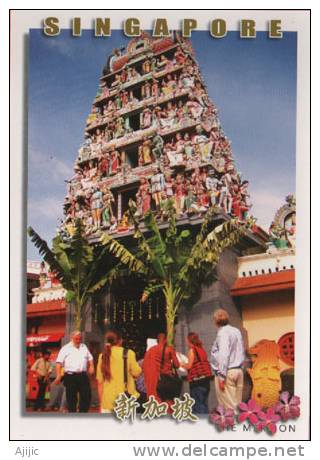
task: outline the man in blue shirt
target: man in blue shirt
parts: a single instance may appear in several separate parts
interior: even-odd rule
[[[243,373],[242,366],[245,360],[245,354],[243,340],[240,330],[234,327],[229,324],[229,315],[224,309],[217,309],[214,314],[214,321],[218,329],[217,335],[211,351],[211,365],[215,375],[215,386],[218,403],[228,409],[237,409],[238,406],[242,399],[243,381]]]

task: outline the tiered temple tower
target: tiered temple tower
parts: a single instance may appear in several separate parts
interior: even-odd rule
[[[211,205],[220,206],[222,215],[236,215],[241,219],[245,219],[250,208],[247,189],[248,182],[242,179],[235,167],[230,142],[221,128],[216,108],[209,97],[190,42],[180,37],[176,32],[172,38],[155,39],[144,32],[141,37],[131,40],[126,49],[115,49],[105,66],[85,129],[85,139],[79,151],[75,166],[75,174],[69,182],[68,191],[64,204],[65,220],[61,228],[62,232],[72,233],[74,219],[79,216],[85,223],[87,234],[92,236],[99,228],[119,236],[131,233],[126,212],[131,203],[137,208],[137,214],[142,217],[149,209],[154,210],[160,220],[165,221],[165,203],[173,197],[179,220],[191,223],[199,220]]]
[[[190,42],[180,37],[176,32],[172,38],[153,39],[147,32],[130,41],[127,48],[115,49],[106,63],[85,129],[85,139],[79,150],[74,175],[70,180],[64,205],[65,218],[60,231],[72,235],[74,219],[78,217],[83,220],[90,241],[97,241],[101,230],[109,232],[116,238],[124,238],[128,244],[133,244],[132,233],[126,211],[130,205],[135,206],[137,215],[141,217],[150,209],[154,211],[161,225],[166,226],[166,202],[173,198],[180,226],[191,226],[195,233],[211,204],[220,208],[220,221],[236,215],[241,220],[246,219],[250,207],[247,181],[242,179],[235,167],[230,142],[221,128],[216,107],[209,97]],[[230,295],[230,289],[237,277],[237,257],[247,248],[263,248],[266,237],[258,228],[243,238],[237,247],[224,252],[216,270],[216,280],[202,291],[201,297],[191,312],[182,311],[176,329],[176,347],[185,353],[185,337],[191,329],[199,333],[209,353],[215,333],[212,317],[215,308],[223,307],[228,310],[233,324],[242,327],[241,312]],[[128,345],[140,354],[144,350],[146,338],[164,330],[165,323],[161,299],[155,299],[141,306],[139,286],[127,279],[92,301],[99,306],[100,323],[113,324],[121,330]],[[88,342],[97,340],[97,329],[91,315],[87,322],[86,329]]]

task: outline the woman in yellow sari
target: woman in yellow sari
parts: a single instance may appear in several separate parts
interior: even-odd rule
[[[96,375],[98,383],[98,389],[100,404],[100,413],[110,413],[114,410],[115,401],[121,393],[127,392],[138,399],[139,395],[136,389],[135,383],[135,379],[140,375],[142,371],[137,362],[134,351],[130,349],[126,349],[127,359],[126,358],[127,366],[126,378],[127,382],[125,385],[125,350],[122,346],[122,340],[120,335],[116,332],[110,331],[105,335],[105,344],[103,352],[99,355]]]

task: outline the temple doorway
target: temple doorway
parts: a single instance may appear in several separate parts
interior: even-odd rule
[[[117,330],[121,333],[125,347],[133,349],[136,353],[138,359],[143,358],[146,348],[146,344],[147,338],[156,338],[160,332],[165,332],[166,328],[165,313],[165,305],[163,297],[160,293],[153,295],[144,303],[140,301],[143,291],[143,284],[137,280],[133,281],[129,278],[125,278],[113,285],[110,294],[110,302],[107,308],[106,315],[108,328]]]

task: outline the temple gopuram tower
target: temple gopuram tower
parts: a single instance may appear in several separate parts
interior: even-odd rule
[[[196,233],[208,208],[213,205],[220,208],[220,222],[235,216],[242,220],[246,219],[250,210],[248,183],[236,170],[230,142],[221,128],[216,107],[210,99],[190,42],[175,33],[169,38],[154,39],[146,32],[130,41],[126,48],[115,49],[106,63],[85,129],[85,138],[75,163],[75,175],[70,180],[64,205],[65,218],[61,232],[72,232],[74,219],[79,217],[83,220],[89,240],[96,243],[101,230],[132,244],[132,231],[126,212],[131,204],[135,205],[137,215],[141,217],[150,210],[155,212],[159,223],[165,227],[165,202],[173,198],[177,214],[178,224],[192,229]],[[230,287],[237,277],[237,256],[251,248],[263,248],[266,238],[262,231],[256,231],[243,238],[237,248],[225,251],[218,266],[216,279],[211,286],[203,289],[201,298],[190,312],[182,312],[176,331],[176,347],[185,352],[184,336],[192,329],[199,333],[208,352],[212,344],[214,333],[212,314],[215,308],[223,307],[229,310],[233,324],[241,326],[241,313],[230,296]],[[142,307],[139,301],[139,293],[129,282],[96,301],[103,305],[105,322],[118,325],[126,332],[131,347],[137,350],[148,336],[163,330],[164,321],[160,298]]]

